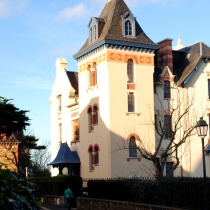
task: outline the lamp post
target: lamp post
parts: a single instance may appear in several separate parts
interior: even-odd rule
[[[208,125],[203,119],[203,117],[200,117],[200,120],[197,122],[196,127],[198,136],[201,138],[202,142],[202,148],[203,164],[203,182],[204,198],[204,209],[207,210],[207,189],[206,184],[207,186],[206,173],[205,157],[204,148],[204,137],[207,135]]]

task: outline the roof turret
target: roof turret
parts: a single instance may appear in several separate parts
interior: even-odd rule
[[[92,23],[90,20],[89,27],[89,37],[83,46],[79,51],[79,52],[74,55],[74,58],[77,59],[87,53],[105,44],[116,45],[126,47],[131,47],[149,49],[158,49],[158,45],[155,44],[144,32],[134,16],[126,4],[123,0],[108,0],[99,18],[92,18]],[[132,36],[125,36],[125,30],[126,18],[130,20],[133,28],[134,28]],[[95,40],[92,39],[92,34],[96,32],[97,38],[94,35],[93,37]],[[96,28],[93,27],[97,24]],[[94,21],[96,21],[94,26]]]

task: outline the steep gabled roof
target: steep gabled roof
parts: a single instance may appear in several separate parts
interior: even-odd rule
[[[4,140],[0,139],[0,143],[21,143],[17,138],[13,132],[8,138]]]
[[[174,73],[176,76],[176,81],[178,86],[182,84],[193,72],[198,64],[202,58],[210,58],[210,49],[208,46],[201,42],[199,42],[194,44],[177,51],[173,51],[173,62]]]
[[[47,165],[52,165],[56,167],[56,166],[63,165],[75,163],[80,163],[80,160],[76,152],[77,151],[71,151],[67,143],[62,143],[59,150],[57,155],[55,159],[50,163]]]
[[[78,95],[79,94],[78,81],[78,72],[76,72],[66,71],[69,81],[71,85],[75,90],[76,91],[75,94]]]
[[[123,36],[122,29],[122,15],[126,14],[128,12],[132,14],[130,10],[127,6],[125,2],[122,0],[112,0],[106,4],[99,18],[104,19],[105,23],[102,31],[97,41],[93,43],[89,43],[89,39],[87,39],[87,40],[81,49],[73,57],[77,59],[84,51],[86,52],[91,49],[94,49],[94,47],[97,47],[105,43],[111,43],[109,44],[119,43],[122,45],[128,46],[130,45],[134,46],[141,45],[147,48],[157,49],[158,47],[144,32],[136,20],[136,37],[132,38],[130,38]]]

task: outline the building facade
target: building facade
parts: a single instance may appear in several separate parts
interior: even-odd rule
[[[75,151],[78,155],[80,160],[80,167],[79,174],[84,178],[103,178],[137,176],[155,176],[154,163],[144,156],[153,157],[157,150],[156,159],[165,161],[166,165],[163,169],[163,175],[168,172],[180,161],[179,165],[176,169],[174,175],[181,176],[201,176],[201,143],[193,131],[185,138],[185,134],[189,127],[193,128],[200,115],[209,122],[208,99],[210,68],[209,60],[210,56],[210,48],[201,42],[187,47],[182,46],[180,37],[176,50],[172,50],[172,40],[168,38],[156,44],[146,35],[128,7],[123,0],[108,0],[100,16],[91,18],[88,25],[89,32],[87,40],[80,50],[74,56],[78,65],[78,72],[67,72],[67,62],[65,58],[58,58],[56,62],[56,76],[50,99],[51,111],[51,140],[52,160],[56,158],[61,143],[67,142],[71,151]],[[201,101],[206,103],[206,107],[195,112],[195,108],[200,107]],[[157,122],[162,123],[162,136],[158,131]],[[168,156],[164,159],[164,150],[169,147]],[[52,169],[52,175],[58,175],[58,168]],[[175,156],[173,149],[176,145],[178,148]],[[183,110],[189,110],[182,118]],[[66,169],[62,164],[63,173]],[[200,146],[199,152],[195,150]],[[176,119],[180,119],[176,125]],[[173,140],[171,134],[175,134]],[[71,158],[67,164],[71,164]],[[209,167],[206,167],[210,174]],[[179,145],[182,140],[183,144]]]

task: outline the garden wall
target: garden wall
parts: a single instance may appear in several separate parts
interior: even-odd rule
[[[118,201],[106,200],[87,198],[83,198],[79,197],[78,199],[77,197],[77,210],[185,210],[183,209],[178,208],[174,208],[159,206],[143,204],[128,202]]]

